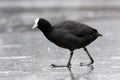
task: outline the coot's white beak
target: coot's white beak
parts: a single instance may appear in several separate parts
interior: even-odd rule
[[[36,24],[34,24],[32,28],[33,29],[37,28],[38,25]]]
[[[32,28],[33,29],[37,28],[38,27],[38,23],[39,19],[38,17],[36,20],[35,18],[35,22]]]

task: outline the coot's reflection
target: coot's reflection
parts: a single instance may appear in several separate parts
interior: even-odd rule
[[[92,65],[91,65],[89,70],[85,72],[82,74],[76,73],[72,71],[72,68],[68,68],[68,70],[70,74],[70,80],[91,80],[90,77],[91,72],[92,73],[94,68],[93,67]]]

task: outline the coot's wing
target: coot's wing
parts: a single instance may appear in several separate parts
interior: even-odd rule
[[[89,35],[93,35],[91,34],[97,33],[97,30],[85,24],[80,23],[72,21],[65,21],[63,22],[58,24],[54,26],[55,28],[60,30],[63,31],[68,31],[66,32],[74,35],[78,37],[83,37]]]
[[[64,43],[64,45],[71,49],[81,48],[84,47],[89,44],[97,38],[93,37],[95,36],[89,35],[83,37],[79,37],[75,35],[71,34],[66,34],[60,39],[62,43],[63,41]]]
[[[74,28],[71,32],[72,34],[78,37],[82,37],[96,34],[98,31],[97,30],[93,28],[83,24],[81,28],[81,26],[78,27],[77,26],[75,30]]]

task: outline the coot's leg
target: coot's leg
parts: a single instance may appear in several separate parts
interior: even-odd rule
[[[91,56],[88,51],[86,47],[84,47],[84,51],[86,52],[90,59],[90,63],[87,64],[87,66],[89,66],[93,64],[94,62],[93,58]],[[79,65],[83,66],[86,65],[82,63]]]
[[[73,54],[73,51],[71,51],[69,59],[67,65],[69,68],[71,66],[71,62]]]
[[[71,62],[73,54],[73,51],[71,51],[69,59],[67,65],[59,65],[51,64],[52,67],[71,67]]]

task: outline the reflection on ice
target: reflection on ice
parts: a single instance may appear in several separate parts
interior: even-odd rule
[[[109,68],[118,69],[120,69],[120,65],[116,66],[118,65],[113,65]]]
[[[70,74],[71,79],[68,80],[88,80],[90,75],[91,73],[92,75],[93,67],[93,66],[90,67],[89,68],[87,71],[80,71],[84,73],[80,74],[80,72],[78,73],[75,72],[77,71],[73,72],[71,68],[68,68],[68,70]],[[78,71],[80,70],[78,69],[77,69]]]
[[[109,59],[114,60],[120,60],[120,56],[113,56]]]
[[[20,71],[0,71],[0,76],[12,76],[19,75],[23,75],[28,74],[28,72]]]
[[[22,59],[31,58],[33,56],[11,56],[9,57],[0,57],[0,59],[3,59],[1,60],[6,59]]]
[[[0,45],[0,48],[18,48],[23,46],[20,45],[15,44],[11,45]]]

